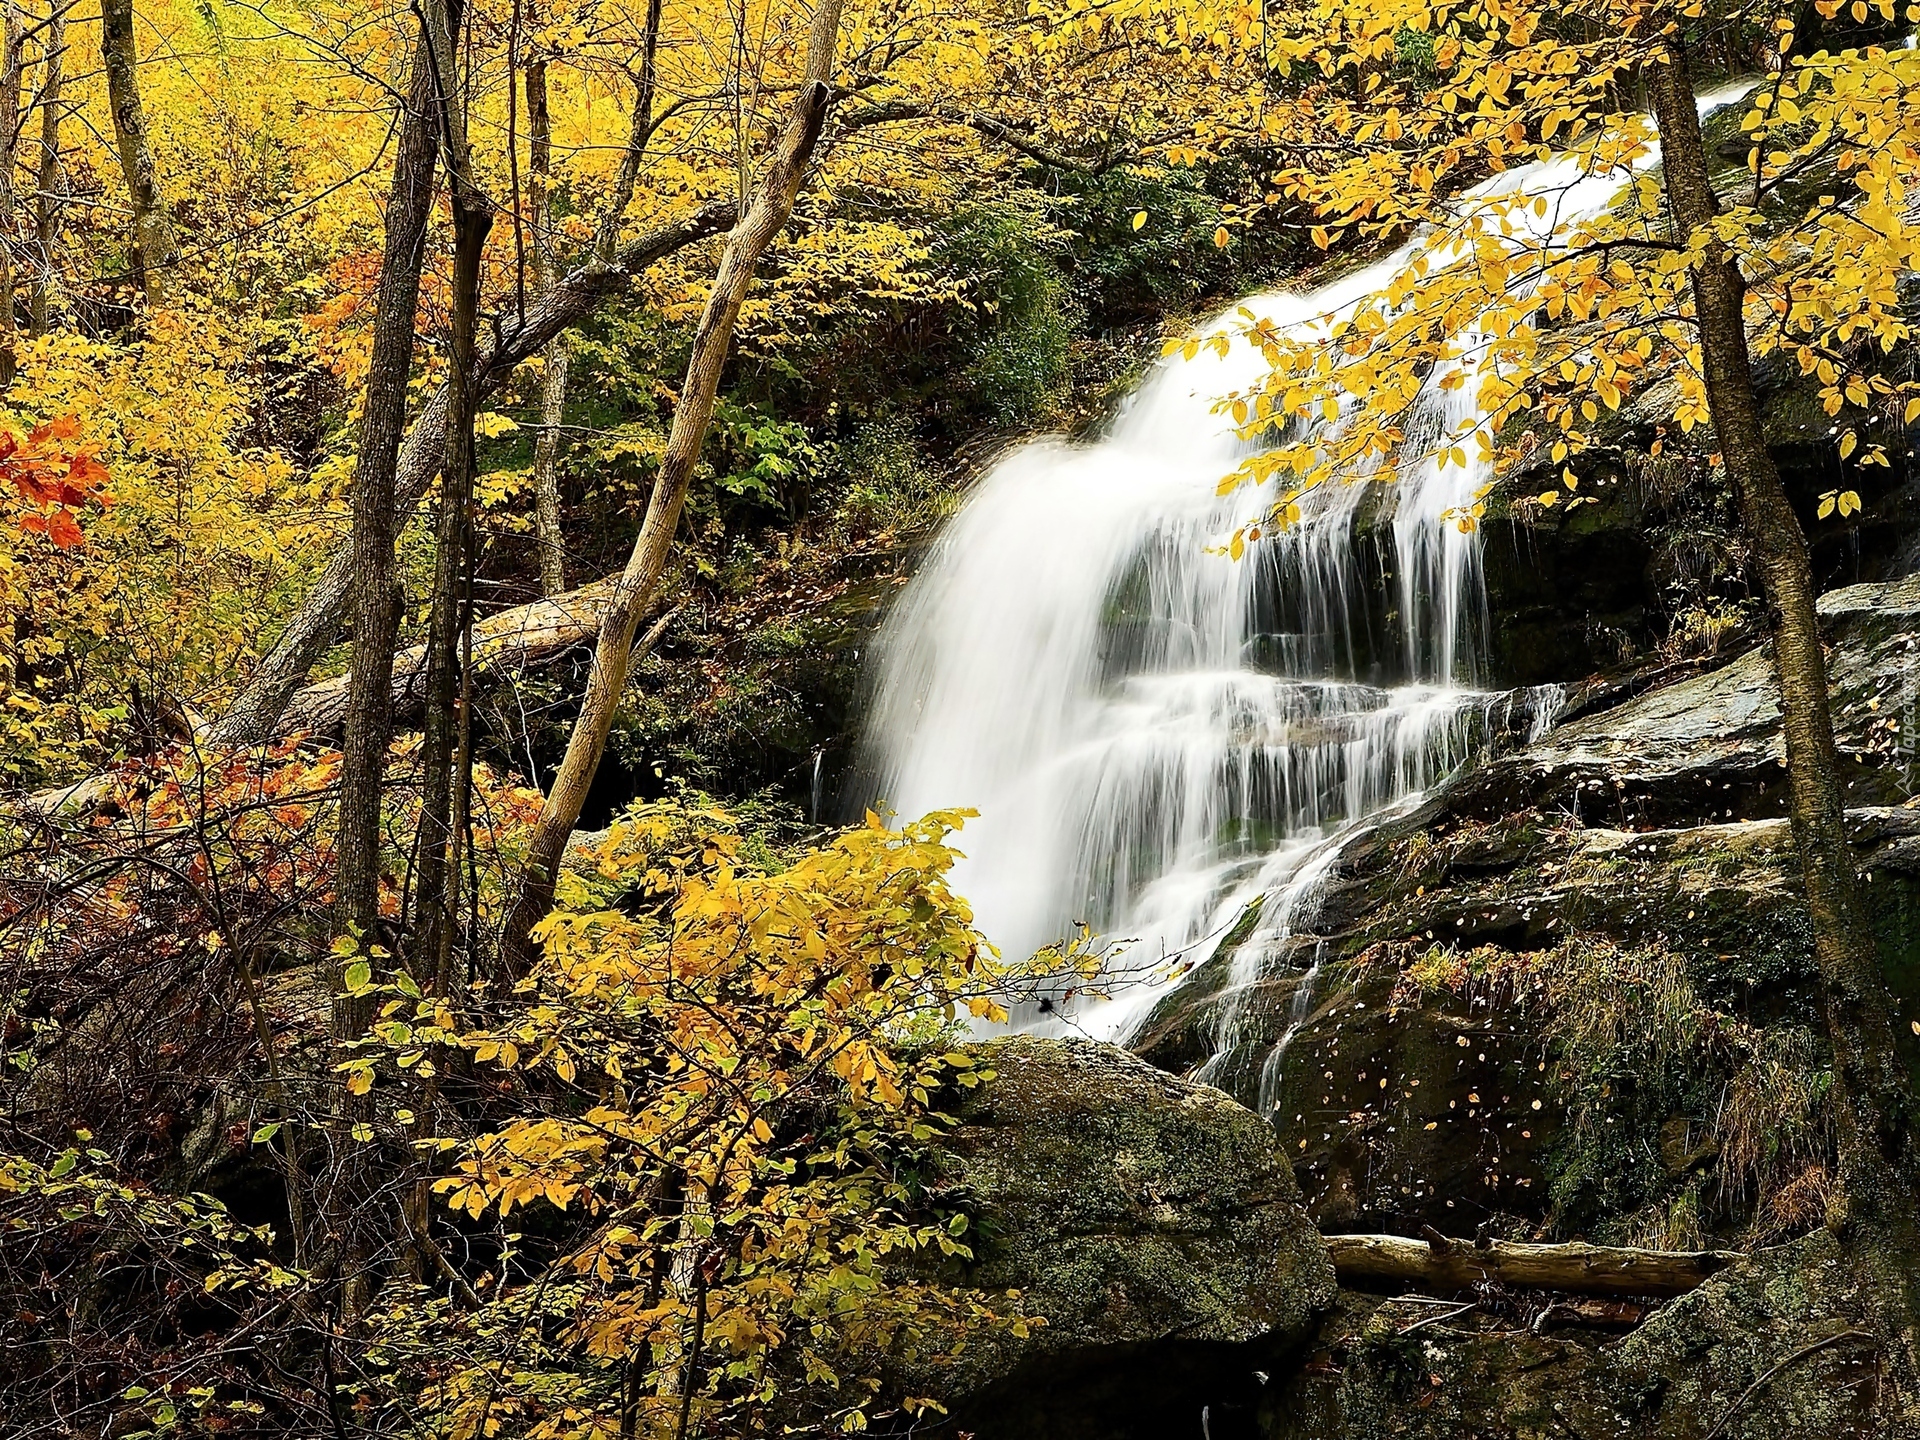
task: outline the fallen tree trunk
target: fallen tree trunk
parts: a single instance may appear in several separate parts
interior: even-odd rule
[[[1438,1236],[1424,1240],[1381,1234],[1325,1236],[1340,1281],[1385,1281],[1454,1291],[1491,1281],[1507,1285],[1603,1295],[1675,1296],[1686,1293],[1743,1256],[1724,1251],[1674,1252],[1600,1246],[1579,1242],[1556,1244],[1450,1241]]]
[[[475,624],[473,638],[474,667],[482,676],[538,664],[572,647],[594,641],[614,586],[613,577],[561,594],[499,612]],[[301,732],[330,737],[339,731],[346,713],[349,676],[344,675],[305,686],[294,694],[274,729],[277,736]],[[391,693],[393,719],[397,722],[417,716],[425,700],[426,645],[416,645],[394,654]]]
[[[479,674],[497,676],[543,663],[569,649],[595,641],[618,577],[609,577],[565,593],[502,611],[474,625],[474,662]],[[335,739],[343,729],[351,676],[344,674],[300,688],[291,698],[267,739],[300,733]],[[78,781],[32,793],[7,805],[14,814],[44,816],[86,810],[110,792],[116,773],[107,769]],[[426,647],[418,644],[394,655],[390,690],[392,717],[395,722],[416,718],[425,703]],[[662,617],[636,645],[632,664],[637,665],[658,641],[677,610]]]

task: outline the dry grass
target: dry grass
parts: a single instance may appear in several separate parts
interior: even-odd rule
[[[1800,1027],[1780,1027],[1752,1033],[1750,1055],[1726,1089],[1713,1127],[1720,1146],[1719,1186],[1731,1201],[1753,1201],[1755,1239],[1772,1239],[1801,1230],[1825,1214],[1826,1162],[1832,1143],[1831,1076],[1814,1035]]]

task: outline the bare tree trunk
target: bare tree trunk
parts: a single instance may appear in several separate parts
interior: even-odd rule
[[[544,301],[528,309],[527,317],[475,363],[476,404],[497,391],[517,367],[565,329],[591,314],[603,301],[626,290],[633,278],[661,258],[723,231],[736,215],[731,203],[714,203],[623,246],[612,265],[593,259],[571,271]],[[259,744],[272,737],[287,704],[315,662],[334,641],[343,614],[352,572],[350,543],[335,549],[300,607],[221,720],[209,731],[209,742],[220,747]],[[395,490],[395,530],[407,521],[439,471],[445,438],[448,388],[444,383],[418,414],[399,456]]]
[[[659,581],[710,420],[737,317],[761,254],[789,219],[832,99],[830,82],[842,0],[818,0],[801,88],[768,167],[731,235],[698,328],[665,453],[642,526],[601,627],[586,694],[561,767],[536,826],[520,890],[502,935],[502,962],[510,972],[525,967],[530,930],[550,906],[556,870],[596,772],[626,680],[635,631]]]
[[[23,26],[17,0],[5,0],[4,17],[0,22],[0,44],[4,44],[4,55],[0,57],[0,389],[10,386],[16,374],[18,362],[18,329],[15,307],[16,282],[14,256],[18,232],[18,210],[15,183],[23,81]]]
[[[535,531],[542,591],[551,597],[566,590],[564,540],[556,461],[567,390],[569,358],[563,338],[557,338],[545,348],[540,397],[540,426],[533,458],[533,477],[536,507]],[[557,269],[553,239],[551,126],[546,79],[547,62],[541,57],[528,65],[525,80],[529,134],[530,181],[529,223],[533,238],[535,295],[543,298],[552,285]]]
[[[546,349],[542,378],[540,431],[536,441],[533,472],[536,504],[536,534],[543,591],[550,596],[566,590],[564,533],[556,464],[569,375],[569,354],[558,336]],[[631,119],[630,136],[616,180],[596,228],[594,256],[603,263],[613,263],[620,222],[637,182],[640,162],[655,126],[654,107],[662,0],[649,0],[641,67]],[[558,272],[552,221],[551,125],[544,59],[528,67],[527,86],[532,182],[531,206],[536,258],[536,294],[544,297]]]
[[[436,159],[435,74],[424,44],[417,48],[400,121],[399,141],[386,211],[385,237],[352,497],[350,555],[353,644],[343,746],[335,920],[336,930],[373,944],[379,927],[380,812],[385,760],[391,729],[390,700],[398,603],[395,578],[395,480],[413,352],[424,242],[431,210]],[[367,1007],[335,984],[334,1032],[337,1040],[356,1039],[365,1027]]]
[[[467,131],[468,89],[458,64],[462,9],[457,0],[429,0],[429,35],[438,72],[441,139],[453,209],[454,249],[451,342],[435,570],[427,647],[427,703],[422,754],[423,780],[417,871],[420,953],[430,964],[436,993],[446,992],[457,903],[460,852],[467,838],[460,823],[467,776],[452,774],[458,731],[465,733],[462,635],[470,618],[471,500],[477,386],[473,378],[481,269],[485,241],[494,219],[491,206],[472,180]]]
[[[1844,796],[1831,720],[1828,682],[1806,540],[1769,452],[1754,391],[1743,310],[1746,285],[1735,260],[1716,244],[1695,265],[1691,276],[1708,404],[1716,436],[1767,600],[1787,757],[1790,821],[1798,850],[1833,1057],[1845,1226],[1872,1236],[1867,1245],[1901,1258],[1909,1317],[1920,1316],[1920,1216],[1915,1207],[1911,1088],[1896,1050],[1892,1014],[1845,824]],[[1686,53],[1676,42],[1651,74],[1673,236],[1685,243],[1721,211],[1707,161]]]
[[[34,267],[29,286],[29,310],[32,333],[36,336],[46,334],[62,203],[63,171],[59,135],[65,112],[63,93],[66,11],[59,0],[54,0],[55,7],[48,22],[44,43],[45,55],[42,86],[34,102],[40,111],[40,135],[35,202],[35,246]]]
[[[102,54],[120,162],[129,193],[132,214],[135,269],[150,307],[163,306],[178,256],[172,222],[159,195],[137,75],[138,60],[132,0],[101,0]]]

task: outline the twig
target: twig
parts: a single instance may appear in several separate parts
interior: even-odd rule
[[[1850,1329],[1805,1346],[1782,1359],[1764,1373],[1741,1394],[1733,1405],[1707,1435],[1704,1440],[1717,1440],[1730,1422],[1752,1396],[1774,1378],[1780,1371],[1822,1350],[1832,1347],[1850,1339],[1876,1340],[1869,1331]]]
[[[1444,1313],[1431,1315],[1404,1328],[1397,1333],[1403,1337],[1425,1326],[1436,1324],[1455,1318],[1477,1307],[1478,1301],[1466,1303]]]

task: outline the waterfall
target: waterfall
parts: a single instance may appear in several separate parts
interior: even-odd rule
[[[1331,484],[1307,494],[1301,523],[1258,541],[1236,562],[1221,551],[1260,499],[1216,490],[1247,450],[1217,402],[1262,380],[1259,352],[1239,343],[1160,361],[1100,437],[1083,444],[1052,437],[1023,444],[992,467],[945,530],[883,630],[863,750],[866,798],[911,817],[935,808],[973,807],[954,884],[972,902],[980,929],[1007,955],[1019,958],[1086,925],[1117,948],[1106,996],[1061,999],[1015,1022],[1124,1039],[1167,986],[1146,982],[1204,961],[1232,928],[1235,942],[1205,1078],[1233,1048],[1243,993],[1299,947],[1283,944],[1312,923],[1315,893],[1354,828],[1410,802],[1469,757],[1490,708],[1516,700],[1484,689],[1485,606],[1478,538],[1450,519],[1492,477],[1475,448],[1463,466],[1407,465],[1395,485]],[[1461,197],[1462,208],[1519,194],[1547,198],[1546,216],[1514,215],[1541,235],[1612,202],[1622,177],[1585,177],[1567,160],[1510,170]],[[1242,309],[1305,333],[1386,284],[1428,240],[1422,239],[1314,290],[1255,295],[1201,331],[1231,331]],[[1476,385],[1445,386],[1436,372],[1408,423],[1412,445],[1471,427]],[[1521,696],[1537,729],[1550,720],[1553,695]],[[1314,961],[1295,991],[1296,1028],[1311,997]],[[1455,258],[1436,246],[1430,264]]]

